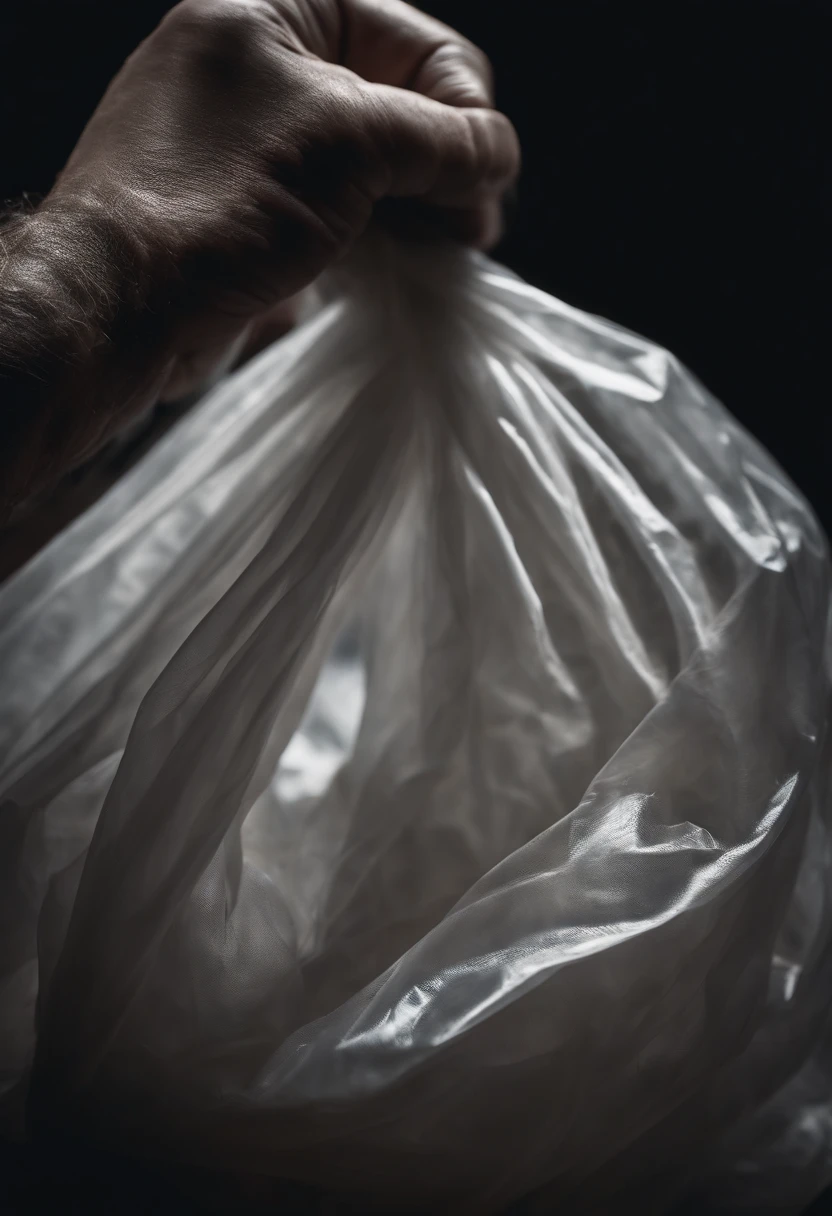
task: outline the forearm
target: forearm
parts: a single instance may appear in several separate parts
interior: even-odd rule
[[[37,212],[16,218],[0,229],[0,519],[5,518],[17,505],[58,479],[65,471],[96,450],[128,418],[150,404],[158,394],[171,362],[163,336],[163,316],[141,248],[100,206],[48,200]]]

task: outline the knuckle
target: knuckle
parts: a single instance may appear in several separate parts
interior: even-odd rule
[[[378,144],[372,129],[373,125],[365,98],[357,90],[337,89],[328,94],[324,108],[325,142],[343,180],[349,179],[357,184],[372,178],[377,168],[379,157]]]
[[[490,67],[486,58],[473,44],[453,40],[437,47],[425,61],[420,76],[420,82],[428,92],[446,103],[464,105],[490,105],[491,93]]]
[[[170,10],[163,23],[180,28],[201,28],[220,20],[229,21],[234,5],[228,0],[182,0]]]
[[[462,39],[461,44],[461,51],[468,60],[471,66],[485,77],[490,78],[492,72],[492,68],[490,60],[484,51],[474,43],[467,39]]]
[[[163,23],[174,29],[181,35],[190,39],[195,38],[200,42],[213,42],[237,35],[262,18],[263,5],[260,0],[181,0],[169,13]]]
[[[162,22],[158,32],[168,53],[176,56],[178,68],[195,94],[199,93],[209,108],[216,110],[221,98],[235,92],[242,96],[250,93],[252,81],[263,74],[263,22],[257,0],[182,0]]]
[[[496,158],[496,175],[500,180],[501,184],[506,185],[515,179],[519,173],[522,157],[520,141],[515,127],[508,117],[499,112],[495,112],[492,117],[495,127],[498,154]]]
[[[519,163],[519,147],[513,126],[504,116],[493,112],[470,112],[466,115],[474,158],[470,163],[470,180],[477,183],[478,188],[486,193],[500,191],[515,177]]]
[[[466,127],[469,133],[469,157],[468,166],[470,175],[474,177],[483,178],[487,176],[491,150],[491,141],[487,123],[479,113],[466,114]]]
[[[459,55],[465,65],[482,83],[486,91],[490,95],[493,89],[493,69],[489,58],[482,49],[472,42],[465,38],[461,38],[458,47]]]

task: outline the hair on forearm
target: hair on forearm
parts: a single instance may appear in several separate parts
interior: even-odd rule
[[[139,261],[105,211],[47,207],[34,210],[25,204],[8,213],[0,229],[0,518],[93,452],[112,432],[114,416],[128,414],[134,402],[145,403],[161,373],[154,345],[154,319],[145,302]]]

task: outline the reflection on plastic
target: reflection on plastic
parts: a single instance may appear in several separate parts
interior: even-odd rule
[[[367,244],[302,327],[223,383],[118,486],[0,591],[0,1106],[7,1125],[66,1125],[107,1143],[303,1180],[355,1195],[365,1211],[496,1212],[525,1194],[531,1211],[667,1211],[682,1200],[698,1211],[798,1212],[831,1174],[827,1007],[830,999],[829,564],[817,523],[776,465],[670,355],[631,333],[545,296],[482,257]]]

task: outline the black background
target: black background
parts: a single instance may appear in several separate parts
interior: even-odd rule
[[[498,255],[535,283],[578,306],[610,317],[672,348],[774,453],[832,527],[832,497],[825,486],[829,443],[830,259],[827,230],[832,211],[829,145],[830,0],[478,0],[427,0],[424,6],[480,43],[495,64],[500,104],[512,116],[523,140],[525,164],[513,226]],[[170,5],[166,0],[4,0],[0,24],[0,92],[3,120],[0,199],[45,192],[113,72]]]
[[[538,285],[579,306],[610,317],[672,348],[781,461],[831,528],[832,506],[826,476],[829,448],[830,260],[827,230],[831,209],[829,129],[830,0],[478,0],[432,0],[424,6],[480,43],[495,64],[500,102],[520,131],[525,157],[519,199],[500,257]],[[163,0],[0,0],[0,199],[45,194],[111,75],[170,5]],[[76,1201],[65,1163],[55,1163],[44,1185],[62,1213],[93,1211],[89,1190]],[[130,1194],[100,1196],[104,1211],[132,1211]],[[161,1210],[152,1189],[135,1210]]]

